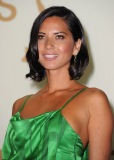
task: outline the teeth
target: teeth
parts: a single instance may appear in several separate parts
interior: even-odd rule
[[[53,54],[55,55],[50,54],[52,55],[43,55],[47,58],[54,58],[58,56],[58,55]]]

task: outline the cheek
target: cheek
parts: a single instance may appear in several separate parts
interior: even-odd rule
[[[38,45],[38,51],[41,51],[43,47],[41,43],[40,44],[38,43],[37,47]]]
[[[66,54],[69,55],[67,54],[72,55],[73,53],[73,51],[74,47],[72,43],[65,43],[65,45],[63,45],[60,47],[60,51],[61,50],[63,54]]]
[[[40,59],[44,46],[43,48],[43,45],[42,44],[38,44],[38,55]]]

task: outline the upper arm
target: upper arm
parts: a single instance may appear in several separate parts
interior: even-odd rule
[[[88,128],[89,140],[89,159],[92,160],[109,160],[111,149],[112,136],[113,124],[113,118],[111,108],[108,101],[107,96],[102,91],[97,90],[91,97],[91,105],[89,109],[90,109],[90,116]]]

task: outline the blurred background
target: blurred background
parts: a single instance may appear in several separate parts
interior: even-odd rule
[[[29,41],[30,33],[31,28],[34,20],[41,11],[46,8],[54,5],[65,6],[72,10],[76,14],[80,20],[84,28],[88,47],[90,56],[90,62],[88,67],[85,73],[79,82],[83,83],[89,87],[95,87],[99,88],[104,91],[107,95],[111,105],[112,111],[114,110],[114,0],[84,0],[86,1],[78,0],[25,0],[0,0],[0,150],[2,146],[7,126],[12,113],[12,107],[15,100],[25,95],[34,93],[38,91],[42,87],[44,82],[39,83],[35,83],[25,77],[29,70],[26,60],[25,56]],[[114,150],[114,139],[113,141],[112,150]],[[110,160],[114,159],[113,155]]]

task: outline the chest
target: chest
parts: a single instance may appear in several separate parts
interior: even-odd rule
[[[84,145],[87,143],[88,139],[87,130],[88,122],[88,118],[86,115],[86,110],[87,110],[85,106],[84,101],[82,104],[82,99],[76,97],[73,99],[71,99],[72,95],[68,95],[64,96],[63,95],[59,96],[58,95],[56,96],[45,96],[31,97],[31,98],[28,103],[27,102],[23,109],[21,113],[21,118],[28,118],[37,117],[41,115],[44,115],[44,113],[48,114],[50,112],[56,111],[60,109],[61,109],[61,114],[66,121],[71,127],[74,131],[74,132],[79,134],[80,135]],[[56,123],[61,124],[61,122],[57,121],[59,120],[55,118],[55,120],[51,121],[50,125],[53,124],[55,125],[53,126],[57,126]],[[48,128],[49,130],[49,125]]]
[[[65,105],[72,95],[73,94],[66,94],[64,95],[51,95],[45,96],[41,95],[37,96],[31,96],[25,105],[21,113],[22,116],[26,118],[32,117],[42,114],[46,112],[48,112],[60,109],[61,108]],[[69,104],[71,104],[70,102]]]

